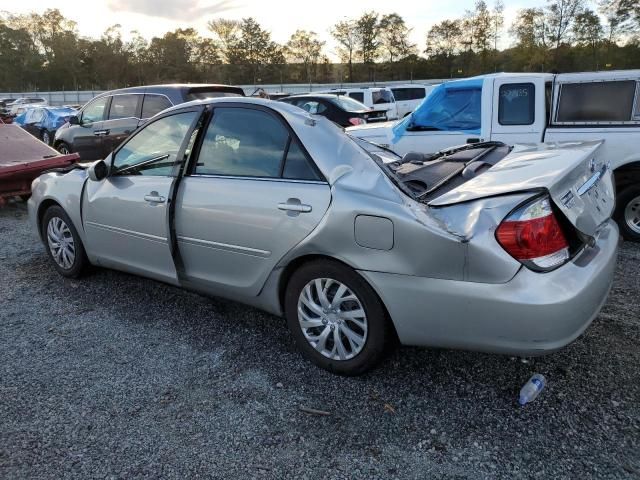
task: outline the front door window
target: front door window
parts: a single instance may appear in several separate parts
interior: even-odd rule
[[[113,159],[112,167],[115,175],[140,175],[167,176],[171,175],[176,159],[186,135],[192,123],[200,112],[184,112],[159,119],[147,125],[118,150]]]

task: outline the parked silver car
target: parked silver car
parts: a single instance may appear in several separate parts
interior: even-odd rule
[[[342,374],[359,374],[372,367],[395,340],[407,345],[461,348],[528,356],[556,350],[577,338],[597,314],[611,287],[619,234],[610,217],[614,203],[611,171],[598,157],[599,143],[507,147],[499,143],[470,144],[429,157],[411,153],[402,158],[383,148],[350,137],[331,122],[284,103],[257,99],[234,98],[197,101],[163,111],[142,127],[103,161],[65,172],[48,172],[34,181],[29,213],[57,270],[64,276],[78,277],[89,264],[123,270],[212,295],[228,297],[285,317],[295,340],[304,355],[323,368]]]

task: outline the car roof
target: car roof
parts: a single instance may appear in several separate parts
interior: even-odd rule
[[[309,97],[321,98],[330,100],[331,99],[335,99],[339,96],[337,94],[329,93],[307,93],[303,94],[297,94],[291,95],[285,98],[311,98]]]
[[[169,91],[183,91],[195,89],[202,89],[204,88],[213,90],[218,89],[222,90],[233,89],[243,90],[239,87],[231,85],[217,84],[162,84],[158,85],[148,85],[122,88],[101,93],[100,96],[109,95],[128,93],[157,93],[162,94]]]

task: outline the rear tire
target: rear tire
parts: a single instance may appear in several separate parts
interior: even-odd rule
[[[629,185],[617,195],[617,205],[614,217],[620,229],[621,234],[625,240],[636,242],[640,242],[640,185]]]
[[[56,205],[48,208],[44,214],[41,221],[41,229],[43,240],[48,254],[56,270],[63,276],[71,278],[77,278],[81,276],[89,264],[82,242],[72,222],[66,213],[61,207]]]
[[[369,284],[356,272],[340,263],[328,260],[319,260],[304,264],[291,276],[285,291],[285,313],[288,325],[298,347],[305,357],[320,367],[333,373],[351,376],[360,375],[373,368],[383,357],[387,347],[395,337],[383,304]]]
[[[41,134],[41,138],[42,142],[50,146],[51,144],[51,138],[49,133],[47,130],[43,130]]]

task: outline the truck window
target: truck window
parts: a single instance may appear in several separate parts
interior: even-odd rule
[[[498,120],[501,125],[530,125],[534,123],[535,119],[535,86],[531,83],[515,83],[513,84],[504,84],[500,86],[499,93]]]
[[[633,110],[633,104],[637,82],[632,80],[614,81],[579,83],[568,83],[562,84],[559,96],[556,119],[556,123],[573,123],[592,124],[602,122],[628,122],[632,120]]]

